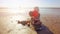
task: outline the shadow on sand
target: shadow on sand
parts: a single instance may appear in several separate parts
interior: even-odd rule
[[[41,31],[37,31],[38,34],[53,34],[53,32],[52,32],[48,29],[49,28],[44,25],[41,26],[42,30]]]

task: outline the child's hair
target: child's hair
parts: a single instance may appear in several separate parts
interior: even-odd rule
[[[39,7],[35,7],[33,8],[39,11]]]

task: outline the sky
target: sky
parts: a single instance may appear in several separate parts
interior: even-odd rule
[[[4,7],[2,6],[8,7],[6,6],[11,7],[32,7],[36,6],[43,7],[60,7],[60,0],[0,0],[0,6],[1,6]]]
[[[1,7],[9,8],[8,10],[9,10],[11,13],[12,11],[16,13],[18,11],[18,12],[21,11],[21,12],[23,11],[24,12],[25,10],[23,10],[24,8],[31,8],[32,7],[38,6],[38,7],[60,7],[60,0],[0,0],[0,9],[1,9]],[[0,12],[2,12],[0,11]],[[11,8],[11,9],[10,9]],[[21,9],[21,10],[20,9]]]

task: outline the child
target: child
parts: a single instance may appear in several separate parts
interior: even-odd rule
[[[40,26],[41,27],[40,17],[39,8],[37,7],[35,7],[34,10],[29,12],[29,14],[31,18],[31,23],[34,27],[36,31],[40,31],[41,30]]]

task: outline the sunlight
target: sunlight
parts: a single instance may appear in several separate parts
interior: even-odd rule
[[[10,8],[12,9],[6,8],[0,8],[0,12],[1,12],[5,13],[3,12],[7,13],[5,12],[10,13],[18,13],[20,11],[18,9],[14,9]]]

